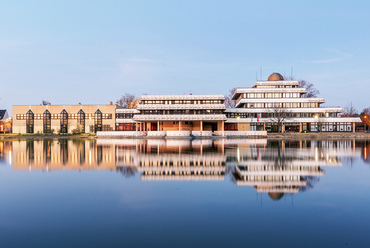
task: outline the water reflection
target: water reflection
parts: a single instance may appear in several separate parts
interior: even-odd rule
[[[191,141],[187,140],[97,139],[85,139],[81,140],[71,139],[47,139],[37,140],[30,139],[14,141],[0,141],[0,159],[6,161],[13,166],[13,170],[41,170],[45,171],[64,170],[109,170],[117,172],[128,178],[140,174],[141,180],[153,181],[158,180],[211,181],[222,181],[228,178],[239,187],[253,187],[258,193],[265,193],[275,200],[281,199],[284,194],[295,194],[313,188],[325,174],[324,168],[339,167],[343,166],[343,161],[351,161],[359,156],[368,164],[370,160],[367,154],[370,149],[370,141],[342,140],[338,141],[330,140],[319,141],[309,140],[272,141],[264,139],[253,140],[241,139],[195,140]]]

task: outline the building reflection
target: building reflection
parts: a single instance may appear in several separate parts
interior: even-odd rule
[[[287,141],[272,141],[264,139],[253,140],[249,139],[183,140],[141,139],[85,139],[81,140],[67,139],[47,139],[35,140],[28,139],[13,141],[0,141],[0,159],[12,165],[14,170],[41,170],[45,171],[62,170],[114,170],[126,177],[131,177],[139,174],[142,181],[174,180],[195,181],[225,180],[229,176],[236,185],[253,187],[259,193],[266,193],[273,199],[278,200],[286,194],[294,194],[305,191],[313,187],[325,173],[325,168],[336,167],[341,167],[346,160],[351,160],[357,157],[362,157],[365,162],[369,161],[368,153],[370,146],[368,141],[343,140],[339,141],[311,141],[307,140]]]
[[[339,167],[343,165],[342,159],[347,158],[355,157],[360,155],[360,150],[356,148],[355,143],[351,141],[290,141],[288,142],[284,141],[271,141],[268,146],[258,147],[249,149],[238,147],[230,152],[227,165],[235,166],[235,170],[233,174],[233,180],[239,186],[252,186],[260,193],[267,193],[272,199],[277,200],[281,199],[285,193],[294,194],[311,188],[325,173],[324,167]]]
[[[97,146],[96,140],[78,140],[64,139],[54,140],[45,139],[41,140],[30,140],[12,141],[13,159],[13,170],[43,170],[47,171],[56,170],[93,170],[97,169],[106,170],[116,170],[115,157],[115,153],[114,148],[108,147]]]

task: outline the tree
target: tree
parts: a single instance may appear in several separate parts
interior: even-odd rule
[[[305,88],[307,91],[307,93],[302,95],[302,98],[313,98],[317,97],[320,93],[320,91],[315,88],[314,84],[311,83],[305,80],[298,80],[299,84],[298,88]],[[283,79],[291,81],[292,80],[296,80],[292,77],[286,77]]]
[[[365,124],[365,131],[368,129],[366,128],[370,126],[370,107],[366,108],[364,108],[360,115],[361,117],[362,122]]]
[[[361,113],[361,115],[370,115],[370,107],[366,108],[365,107]]]
[[[345,117],[346,116],[352,117],[358,115],[357,110],[354,106],[352,102],[350,102],[344,107],[343,111],[344,110]]]
[[[229,95],[225,95],[225,99],[224,103],[227,109],[228,108],[235,108],[236,103],[235,100],[232,100],[232,97],[235,92],[237,88],[233,87],[235,88],[230,89],[229,91]]]
[[[121,98],[117,100],[117,103],[121,106],[125,108],[136,108],[136,105],[138,104],[134,104],[138,101],[135,101],[135,95],[134,95],[127,93],[124,96],[123,94]]]
[[[50,105],[52,104],[48,101],[44,100],[41,101],[43,102],[39,105]]]
[[[281,127],[286,119],[288,118],[291,111],[290,111],[286,108],[280,107],[279,104],[274,104],[276,105],[272,108],[270,108],[268,112],[270,117],[270,121],[273,123],[276,123],[278,127],[278,132],[280,132],[281,128]]]
[[[302,95],[303,98],[313,98],[318,97],[316,96],[320,94],[320,91],[315,88],[313,84],[307,81],[303,80],[299,80],[299,88],[305,88],[307,91],[307,93]]]

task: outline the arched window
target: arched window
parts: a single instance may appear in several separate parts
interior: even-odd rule
[[[68,133],[68,114],[66,110],[64,108],[60,114],[60,133]]]
[[[80,133],[85,133],[85,113],[81,108],[77,114],[77,125],[78,129],[82,132]]]
[[[98,109],[95,113],[95,134],[98,131],[102,131],[102,112]]]
[[[34,114],[30,109],[26,114],[26,133],[34,133]]]
[[[51,133],[51,115],[49,111],[48,110],[45,110],[44,114],[43,112],[43,132],[46,133]]]

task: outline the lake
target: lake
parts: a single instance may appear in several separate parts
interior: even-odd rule
[[[0,140],[0,247],[207,247],[370,247],[370,238],[370,141],[362,140],[307,140],[225,139],[207,140],[83,139],[26,139],[14,141]]]

